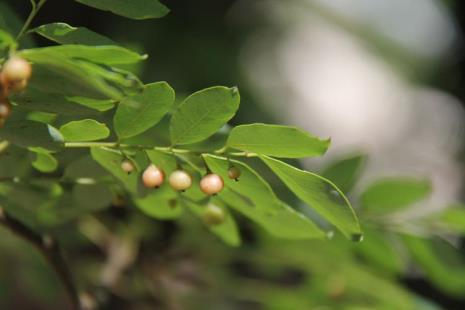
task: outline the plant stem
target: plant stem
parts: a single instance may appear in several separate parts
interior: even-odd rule
[[[0,207],[0,224],[7,228],[12,232],[36,247],[53,268],[62,284],[66,290],[70,298],[73,308],[77,310],[80,309],[80,304],[78,292],[75,286],[71,273],[65,260],[62,254],[62,252],[56,240],[48,235],[39,235],[20,222],[6,214],[4,210]]]
[[[190,154],[199,155],[211,152],[207,151],[195,151],[186,149],[182,149],[167,147],[148,146],[140,145],[122,144],[115,142],[66,142],[64,145],[65,148],[80,148],[103,147],[120,149],[127,148],[133,148],[145,150],[155,150],[167,153],[176,154]],[[220,153],[225,156],[248,157],[255,157],[258,155],[254,153],[244,152],[232,152],[228,153]]]
[[[18,34],[16,38],[16,41],[20,41],[23,36],[29,28],[34,18],[45,3],[48,0],[41,0],[37,3],[36,4],[34,0],[31,0],[32,9],[22,28]]]

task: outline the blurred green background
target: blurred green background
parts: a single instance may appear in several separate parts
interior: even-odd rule
[[[239,216],[243,244],[237,248],[230,248],[210,234],[196,219],[186,216],[177,221],[157,221],[144,216],[134,208],[113,206],[94,217],[56,229],[81,289],[88,293],[82,296],[91,306],[94,297],[99,299],[102,282],[113,282],[109,295],[102,293],[107,309],[463,309],[465,305],[465,254],[462,235],[465,231],[463,208],[463,146],[465,88],[463,30],[465,23],[464,1],[402,0],[359,1],[329,0],[254,1],[236,0],[164,1],[172,13],[158,20],[134,21],[89,8],[69,0],[49,0],[34,22],[35,26],[60,20],[74,26],[85,26],[122,44],[150,55],[140,68],[130,68],[140,74],[144,82],[165,80],[182,96],[213,85],[238,86],[241,93],[241,109],[231,123],[272,122],[299,126],[319,136],[332,138],[332,147],[326,157],[298,163],[309,170],[320,171],[337,160],[363,154],[363,166],[350,162],[348,176],[359,174],[360,178],[349,193],[355,207],[364,205],[365,189],[378,180],[405,176],[430,180],[433,190],[412,200],[410,211],[395,217],[401,224],[377,220],[388,215],[367,212],[358,207],[366,237],[363,243],[350,243],[337,235],[329,241],[298,242],[274,239]],[[68,306],[66,297],[53,272],[34,248],[0,229],[0,309],[64,309]],[[0,9],[8,5],[23,20],[29,12],[29,0],[3,0]],[[269,175],[278,194],[289,201],[297,200]],[[108,261],[99,245],[107,239],[116,259]],[[32,37],[37,46],[51,44],[43,38]],[[459,212],[450,214],[442,210],[453,203]],[[441,223],[429,221],[429,214],[440,214]],[[405,186],[389,195],[405,197]],[[335,178],[347,171],[341,166]]]

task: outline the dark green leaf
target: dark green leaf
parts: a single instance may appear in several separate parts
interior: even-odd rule
[[[314,223],[279,200],[276,196],[267,182],[248,166],[241,162],[211,155],[202,155],[210,169],[222,177],[225,184],[225,189],[217,195],[225,203],[243,214],[260,225],[271,234],[277,237],[288,239],[297,239],[324,238],[325,234]],[[227,172],[231,163],[241,170],[241,176],[239,182],[229,179]]]
[[[385,211],[389,212],[401,208],[406,207],[427,197],[431,192],[431,185],[429,181],[410,177],[404,177],[402,178],[388,178],[377,181],[366,189],[362,194],[360,199],[362,207],[372,211]]]
[[[51,113],[56,113],[66,115],[77,115],[96,114],[95,111],[84,106],[71,101],[61,94],[51,93],[47,93],[39,91],[33,87],[29,87],[27,90],[16,94],[10,97],[11,101],[21,107],[29,110],[40,111]]]
[[[32,30],[42,36],[60,44],[77,44],[94,46],[105,45],[117,45],[112,40],[106,37],[92,31],[85,27],[73,27],[65,23],[57,23],[53,23],[42,25]]]
[[[7,140],[14,144],[25,148],[34,147],[41,147],[48,150],[59,150],[63,144],[63,138],[58,130],[49,125],[33,121],[24,120],[24,121],[7,122],[5,126],[0,129],[0,138]]]
[[[327,220],[334,225],[347,237],[353,240],[361,240],[362,234],[357,217],[350,203],[341,191],[330,181],[316,174],[298,169],[281,161],[265,156],[259,156],[262,160],[287,186],[298,197],[314,209]]]
[[[356,182],[359,176],[365,161],[365,156],[361,155],[357,155],[333,162],[324,169],[321,174],[326,178],[333,182],[342,192],[347,193],[352,189]]]
[[[170,128],[171,140],[173,145],[188,144],[194,143],[206,139],[211,136],[217,131],[233,117],[239,107],[240,97],[237,88],[218,87],[206,88],[191,95],[182,102],[173,114],[171,121]]]
[[[175,95],[173,89],[165,82],[159,82],[146,85],[141,93],[133,96],[127,97],[121,101],[117,109],[114,119],[115,130],[120,138],[126,138],[134,136],[143,132],[156,125],[169,110],[174,100]]]
[[[91,119],[83,119],[85,120],[74,121],[67,123],[60,127],[60,131],[66,141],[71,141],[69,142],[78,141],[92,141],[104,139],[109,136],[110,132],[106,125]]]
[[[89,6],[102,10],[111,12],[115,14],[134,19],[143,19],[158,18],[162,17],[168,13],[169,9],[157,0],[87,0],[76,0],[76,1]]]
[[[238,126],[232,129],[227,142],[227,146],[233,148],[251,153],[255,153],[277,157],[286,158],[298,158],[312,156],[319,156],[325,153],[330,143],[330,140],[321,140],[295,127],[284,126],[263,124],[251,124]]]

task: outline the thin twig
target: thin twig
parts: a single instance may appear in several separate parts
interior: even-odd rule
[[[47,0],[41,0],[36,4],[34,0],[31,0],[31,4],[32,8],[30,13],[23,26],[16,38],[16,41],[19,41],[26,32],[30,26],[34,18],[37,14],[42,6],[44,5]]]
[[[0,224],[6,227],[13,233],[36,247],[54,269],[60,281],[68,293],[73,309],[81,310],[78,292],[76,288],[70,271],[59,246],[55,239],[48,235],[39,235],[20,222],[6,214],[4,210],[0,207]]]

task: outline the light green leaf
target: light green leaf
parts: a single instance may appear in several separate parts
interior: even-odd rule
[[[141,93],[128,97],[122,100],[117,109],[114,119],[115,130],[120,138],[128,138],[141,133],[156,125],[169,110],[174,101],[175,95],[173,89],[165,82],[159,82],[146,85]]]
[[[0,49],[10,48],[16,48],[16,42],[12,36],[7,32],[1,29],[0,30]]]
[[[330,140],[322,140],[307,133],[295,127],[284,126],[263,124],[251,124],[238,126],[232,129],[226,144],[229,147],[248,152],[283,158],[298,158],[312,156],[319,156],[325,153],[330,143]]]
[[[152,191],[147,195],[143,198],[137,199],[135,201],[136,206],[144,213],[149,216],[158,219],[165,220],[178,218],[182,214],[183,210],[182,206],[176,201],[177,195],[169,186],[164,186]]]
[[[157,0],[129,0],[131,1],[123,0],[76,0],[77,2],[102,10],[111,12],[115,14],[134,19],[143,19],[158,18],[162,17],[168,13],[169,9]]]
[[[304,216],[288,206],[278,199],[267,182],[262,178],[252,169],[244,163],[234,160],[229,161],[225,158],[204,154],[203,157],[211,170],[223,178],[225,185],[225,189],[218,194],[218,198],[223,201],[229,206],[235,209],[261,226],[271,234],[279,238],[294,239],[325,238],[325,234],[310,220]],[[227,173],[231,163],[241,170],[241,176],[239,182],[229,179]]]
[[[237,88],[230,88],[217,86],[209,88],[196,92],[185,99],[179,106],[173,114],[170,125],[170,132],[172,145],[189,144],[201,141],[211,136],[233,117],[239,107],[240,97]]]
[[[11,101],[21,107],[29,110],[68,115],[75,115],[98,114],[95,111],[84,106],[71,101],[61,94],[41,92],[33,87],[29,87],[25,91],[14,94],[10,97]]]
[[[262,160],[287,186],[298,197],[336,227],[347,237],[355,241],[361,241],[362,234],[358,220],[350,203],[341,191],[330,181],[316,174],[298,169],[290,165],[275,159],[265,156],[259,156]]]
[[[72,44],[64,45],[20,50],[17,54],[33,62],[39,61],[46,57],[59,57],[83,59],[93,62],[108,65],[112,65],[131,64],[146,59],[146,56],[140,55],[122,47],[110,45],[102,46],[91,46]]]
[[[465,207],[461,205],[454,205],[442,211],[438,214],[433,214],[432,219],[434,221],[439,218],[440,223],[448,230],[465,236]]]
[[[97,121],[90,119],[83,119],[85,120],[74,121],[67,123],[60,127],[60,131],[66,141],[72,142],[83,141],[92,141],[104,139],[109,136],[110,132],[106,125]]]
[[[76,96],[73,96],[65,98],[70,101],[101,112],[107,111],[111,109],[115,106],[115,101],[111,99],[103,100],[96,99],[83,97]]]
[[[372,211],[385,211],[389,212],[401,208],[406,207],[425,198],[430,194],[432,189],[429,181],[410,177],[403,177],[401,178],[388,178],[377,181],[367,188],[362,194],[360,200],[362,207]]]
[[[7,122],[5,126],[0,129],[0,138],[4,139],[18,146],[26,148],[33,147],[41,147],[45,149],[53,151],[58,150],[63,146],[63,138],[58,130],[49,125],[33,121],[25,120],[21,121]]]
[[[215,201],[217,199],[213,199],[214,201],[213,203],[218,206],[222,208],[225,213],[225,221],[218,225],[207,226],[209,230],[227,244],[231,246],[239,246],[241,242],[239,232],[236,221],[232,215],[226,207],[221,205],[223,204],[219,201]],[[182,200],[183,204],[187,206],[194,214],[202,220],[204,210],[206,206],[198,204],[188,200]]]
[[[365,161],[366,157],[362,155],[357,155],[349,157],[334,162],[329,165],[322,171],[321,175],[330,180],[339,188],[342,192],[347,193],[352,189],[356,182],[359,176]]]
[[[55,171],[58,167],[58,162],[54,156],[48,152],[35,148],[30,148],[30,151],[35,155],[35,159],[32,162],[32,166],[36,169],[42,172],[47,173]]]
[[[139,177],[137,173],[133,173],[129,174],[125,173],[121,168],[121,163],[124,158],[122,154],[118,151],[111,149],[96,147],[91,148],[91,154],[94,160],[98,162],[103,168],[109,172],[119,180],[125,187],[130,193],[137,194],[137,186]]]
[[[58,22],[43,25],[31,30],[42,36],[60,44],[77,44],[94,46],[105,45],[117,45],[112,40],[104,36],[92,31],[85,27],[73,27],[65,23]]]

